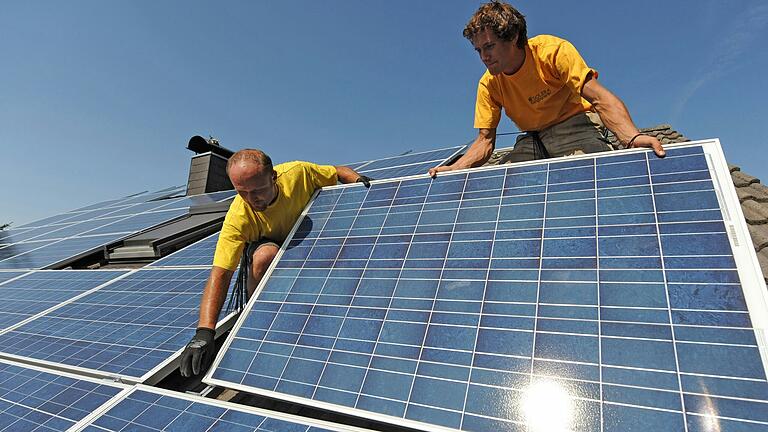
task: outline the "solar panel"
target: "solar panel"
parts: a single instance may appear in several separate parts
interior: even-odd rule
[[[54,241],[47,240],[45,241],[39,241],[23,243],[19,243],[9,244],[1,248],[0,249],[0,262],[6,259],[10,258],[38,249],[47,245]]]
[[[129,393],[113,403],[94,418],[89,418],[79,424],[73,431],[126,431],[130,430],[165,431],[222,431],[243,432],[247,431],[272,432],[285,431],[298,432],[363,431],[358,428],[249,407],[145,386],[137,385]]]
[[[38,225],[42,222],[56,222],[53,224],[0,232],[0,244],[7,244],[0,247],[0,269],[33,269],[54,267],[96,251],[100,247],[116,242],[126,237],[174,220],[187,214],[190,207],[225,200],[233,196],[234,191],[224,191],[207,194],[145,202],[146,200],[166,197],[170,192],[163,191],[155,193],[142,195],[106,203],[113,207],[97,208],[87,208],[81,211],[68,213],[61,217],[50,218],[30,225]]]
[[[170,363],[193,335],[197,323],[200,297],[209,269],[167,270],[139,270],[63,305],[0,335],[0,353],[16,359],[119,378],[127,382],[142,382],[154,378],[162,371],[170,370]]]
[[[25,274],[27,272],[21,271],[0,271],[0,284],[1,284],[9,280]]]
[[[0,360],[0,431],[26,432],[30,431],[65,431],[126,389],[125,386],[73,375],[50,371],[16,363]]]
[[[213,257],[219,233],[218,232],[211,235],[148,265],[148,267],[177,267],[200,266],[210,267],[213,262]]]
[[[68,212],[52,216],[20,226],[19,228],[37,227],[49,225],[83,215],[95,211],[95,214],[103,214],[114,211],[129,205],[170,196],[184,191],[185,186],[178,186],[151,193],[145,192],[116,199],[104,201],[90,205]],[[88,216],[92,218],[96,216]]]
[[[18,243],[32,240],[35,241],[39,238],[47,234],[72,225],[71,223],[63,223],[59,224],[51,225],[29,229],[15,229],[0,231],[0,235],[3,243],[11,244],[12,243]]]
[[[375,184],[369,189],[347,185],[323,190],[316,198],[260,288],[257,298],[249,303],[204,381],[212,384],[417,428],[465,430],[566,430],[593,431],[664,430],[765,430],[768,426],[768,389],[764,335],[768,315],[766,291],[718,141],[670,147],[664,160],[641,150],[534,162],[441,175],[434,181],[422,177]]]
[[[115,241],[125,236],[124,234],[111,234],[99,236],[76,237],[59,240],[30,243],[21,243],[8,246],[18,253],[0,262],[0,269],[34,269],[51,267],[63,261],[74,259]],[[0,258],[4,258],[3,249],[0,249]]]
[[[127,273],[127,271],[115,271],[93,270],[81,271],[74,270],[70,271],[36,271],[28,273],[22,277],[0,284],[0,331],[18,324],[31,317],[49,309]],[[0,272],[0,282],[4,276]]]
[[[366,175],[376,180],[391,178],[409,176],[427,173],[428,169],[445,163],[451,160],[465,149],[465,145],[451,147],[421,152],[412,153],[368,161],[345,164],[360,174]]]

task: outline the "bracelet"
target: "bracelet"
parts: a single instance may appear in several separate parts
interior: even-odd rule
[[[646,135],[643,133],[639,133],[637,134],[631,138],[627,144],[627,148],[633,148],[633,144],[636,138],[640,137],[638,136]]]

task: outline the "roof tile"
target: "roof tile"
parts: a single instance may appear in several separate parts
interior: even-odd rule
[[[768,187],[758,183],[750,185],[746,187],[737,188],[736,191],[739,197],[740,202],[743,202],[747,200],[752,200],[756,201],[760,203],[768,203]]]
[[[749,232],[753,242],[756,251],[760,251],[768,245],[768,225],[748,225]]]
[[[740,171],[730,173],[732,178],[735,186],[738,188],[744,187],[755,183],[759,183],[759,179],[744,173]]]
[[[755,224],[759,225],[768,223],[768,209],[767,209],[759,203],[753,200],[747,200],[742,203],[742,209],[744,213],[745,218],[749,224]]]
[[[768,250],[766,250],[759,253],[757,255],[758,259],[762,272],[764,276],[764,280],[768,283]]]

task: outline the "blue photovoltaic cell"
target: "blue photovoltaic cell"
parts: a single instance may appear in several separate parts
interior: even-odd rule
[[[74,236],[82,236],[91,235],[91,232],[97,228],[112,224],[125,218],[125,216],[121,217],[109,217],[82,221],[70,225],[62,226],[57,230],[48,232],[34,238],[35,241],[40,240],[62,239]]]
[[[138,214],[101,227],[88,232],[88,235],[94,235],[112,233],[128,233],[139,232],[160,224],[170,221],[183,215],[187,214],[188,210],[187,208]]]
[[[115,271],[90,270],[86,271],[37,271],[31,272],[15,280],[0,284],[0,330],[5,329],[22,321],[109,281],[128,272],[126,271]],[[0,273],[1,281],[4,274]]]
[[[347,165],[359,173],[378,180],[397,177],[401,177],[421,174],[425,174],[429,168],[444,164],[462,151],[466,147],[462,145],[443,149],[439,149],[396,156],[364,162],[352,163]]]
[[[184,346],[193,335],[198,318],[200,295],[209,272],[208,268],[191,270],[140,270],[35,319],[0,336],[0,351],[18,356],[96,370],[110,374],[139,378],[148,373]]]
[[[0,231],[0,237],[3,243],[16,243],[30,241],[37,241],[51,233],[62,229],[72,225],[71,223],[60,223],[62,224],[51,225],[42,227],[27,229],[17,229]]]
[[[46,372],[10,363],[0,360],[0,432],[18,432],[37,431],[41,432],[66,431],[76,423],[107,402],[121,391],[122,387],[84,378],[79,379],[50,372]]]
[[[93,218],[113,212],[132,204],[148,201],[154,199],[158,199],[176,194],[184,191],[186,186],[176,186],[171,188],[167,188],[163,190],[152,193],[141,193],[121,198],[101,202],[84,207],[65,213],[49,217],[20,226],[19,228],[39,227],[72,220],[80,221],[85,220],[85,215],[91,215],[87,218]]]
[[[39,249],[54,242],[49,240],[47,241],[42,241],[23,243],[11,244],[0,248],[0,262],[7,259],[12,258],[17,256],[34,250]]]
[[[318,195],[258,296],[239,323],[207,381],[255,393],[270,391],[364,416],[373,413],[460,430],[524,430],[525,423],[537,430],[621,431],[638,430],[706,431],[713,423],[725,430],[768,430],[768,383],[703,146],[671,147],[663,160],[645,151],[546,162],[376,184],[369,188],[343,187],[324,190]]]
[[[179,200],[164,206],[158,210],[166,210],[170,209],[191,207],[215,203],[216,202],[222,202],[234,197],[237,193],[233,190],[225,190],[227,191],[212,192],[212,193],[189,196],[180,198]]]
[[[151,267],[197,266],[212,266],[213,258],[218,237],[218,232],[206,238],[196,242],[188,246],[149,265]]]
[[[177,203],[181,200],[177,198],[169,200],[153,201],[125,206],[121,208],[111,208],[112,211],[105,216],[111,217],[120,216],[124,217],[147,212],[155,211],[160,209],[173,203]]]
[[[184,431],[231,432],[317,432],[349,430],[340,425],[336,426],[319,427],[316,421],[274,413],[267,415],[265,411],[228,404],[217,403],[207,399],[179,394],[175,395],[141,386],[125,396],[119,401],[79,430],[88,432],[113,431]]]
[[[11,279],[24,274],[27,272],[21,271],[0,271],[0,284]]]
[[[10,258],[0,261],[0,269],[32,269],[48,267],[67,259],[98,248],[106,244],[108,244],[124,236],[124,234],[120,235],[113,234],[108,235],[85,237],[77,237],[54,241],[35,243],[38,247],[28,252],[16,254]],[[14,245],[10,247],[20,248],[33,243],[23,243]],[[0,258],[2,258],[2,250],[0,250]]]
[[[26,228],[0,231],[0,269],[27,269],[45,268],[61,264],[82,254],[86,254],[126,237],[174,220],[187,214],[190,206],[197,206],[225,200],[233,196],[234,191],[224,191],[186,197],[167,198],[167,195],[176,193],[176,188],[169,190],[135,196],[100,204],[108,207],[91,206],[29,224]]]

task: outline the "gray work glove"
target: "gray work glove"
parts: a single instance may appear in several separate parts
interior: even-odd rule
[[[188,377],[204,373],[208,368],[215,354],[215,330],[208,328],[198,328],[195,335],[187,345],[181,356],[180,363],[180,372],[183,377]]]

